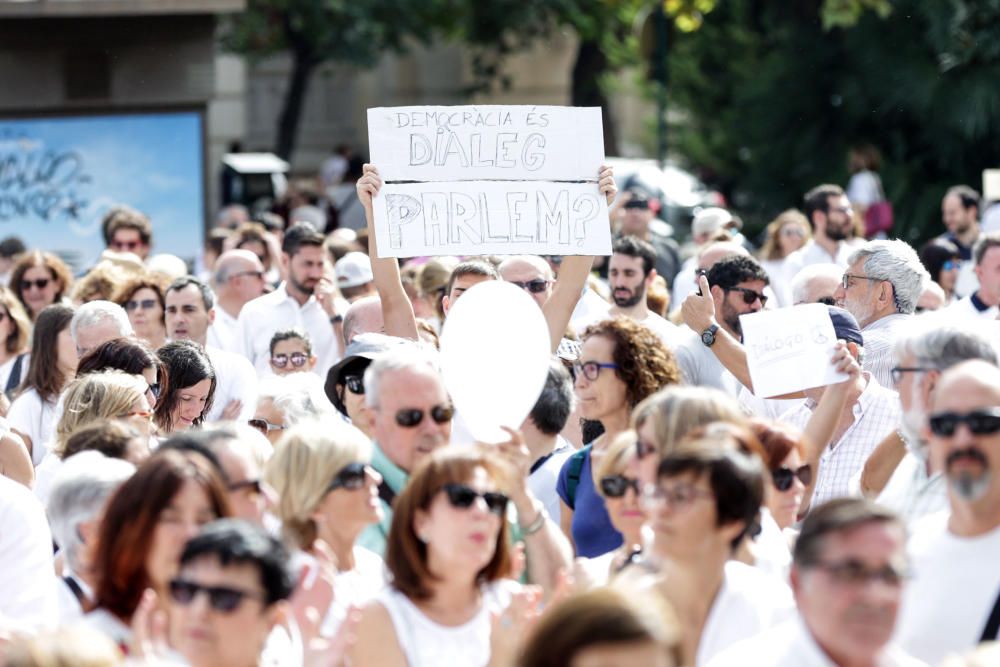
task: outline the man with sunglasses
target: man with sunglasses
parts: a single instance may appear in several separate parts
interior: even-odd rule
[[[222,349],[234,351],[237,345],[236,332],[239,314],[246,303],[263,295],[266,290],[264,267],[257,255],[245,249],[235,249],[223,253],[216,262],[214,268],[213,284],[217,297],[215,319],[209,328],[207,341],[209,345]]]
[[[913,563],[914,579],[904,598],[899,635],[902,646],[929,664],[939,664],[947,654],[967,652],[981,641],[996,640],[1000,623],[1000,446],[1000,369],[984,360],[968,360],[944,372],[932,394],[926,433],[930,442],[930,469],[944,471],[950,510],[926,517],[916,528],[907,548]]]
[[[136,255],[145,262],[150,252],[152,237],[152,225],[147,216],[140,212],[124,205],[117,205],[108,212],[102,221],[102,228],[105,241],[108,249],[117,252],[128,252]]]
[[[525,255],[508,257],[499,265],[498,270],[502,279],[524,290],[542,307],[551,295],[554,278],[551,267],[542,257]]]

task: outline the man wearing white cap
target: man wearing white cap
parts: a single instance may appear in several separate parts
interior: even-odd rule
[[[343,297],[349,302],[353,302],[363,297],[376,294],[373,273],[370,258],[364,253],[355,251],[348,253],[335,263],[335,274],[337,285]]]

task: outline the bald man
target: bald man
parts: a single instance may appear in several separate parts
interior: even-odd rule
[[[244,249],[226,251],[216,261],[213,281],[217,299],[216,304],[216,317],[207,334],[207,345],[233,352],[236,348],[235,334],[238,316],[242,308],[247,302],[260,296],[265,293],[264,268],[256,254]]]
[[[967,652],[982,640],[997,639],[996,613],[1000,588],[1000,484],[1000,369],[986,361],[976,360],[960,363],[943,373],[932,394],[926,433],[929,441],[931,470],[943,470],[947,484],[950,511],[930,516],[916,526],[909,547],[913,578],[904,598],[898,639],[910,654],[930,664],[939,664],[947,654]]]
[[[506,259],[499,265],[499,271],[503,280],[519,287],[524,290],[542,307],[551,295],[554,278],[551,267],[542,257],[526,255],[523,256],[513,256]]]

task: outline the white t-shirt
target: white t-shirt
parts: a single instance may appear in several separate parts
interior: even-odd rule
[[[683,338],[682,329],[671,322],[653,312],[649,312],[646,318],[638,322],[657,334],[667,349],[673,351]]]
[[[210,422],[221,420],[223,411],[230,401],[237,400],[242,402],[241,412],[235,420],[243,422],[252,418],[256,410],[257,396],[257,375],[254,368],[247,359],[238,354],[209,346],[204,348],[215,371],[217,384],[212,407],[205,419]]]
[[[988,307],[984,310],[980,310],[972,303],[971,295],[954,301],[944,309],[944,314],[948,317],[953,317],[964,321],[973,320],[996,320],[1000,314],[1000,309],[996,306],[992,306]]]
[[[351,606],[359,608],[376,597],[387,586],[387,574],[382,558],[373,552],[359,546],[354,546],[353,553],[356,567],[349,571],[337,573],[334,578],[335,598],[321,626],[321,636],[333,637]]]
[[[852,204],[866,208],[871,206],[872,204],[883,200],[882,189],[877,175],[873,171],[863,170],[852,175],[849,181],[846,193],[848,198]]]
[[[963,653],[977,644],[1000,591],[1000,526],[985,535],[969,538],[955,536],[948,528],[949,510],[928,516],[917,523],[908,544],[908,549],[913,576],[905,590],[897,624],[897,641],[909,654],[936,666],[950,653]]]
[[[56,402],[43,402],[36,389],[29,389],[17,397],[13,402],[8,412],[7,418],[11,428],[31,439],[32,445],[32,460],[35,467],[40,464],[47,450],[47,446],[53,437],[55,426]]]
[[[220,307],[215,308],[216,316],[214,321],[208,329],[206,343],[206,347],[212,347],[231,352],[239,352],[236,336],[238,319],[230,315]]]
[[[583,292],[574,309],[570,321],[570,326],[577,335],[581,335],[588,325],[607,319],[611,304],[587,286]]]
[[[558,522],[560,515],[560,499],[556,490],[559,473],[565,461],[576,451],[562,436],[558,436],[556,447],[544,463],[528,476],[527,484],[533,495],[541,501],[550,519]]]
[[[711,349],[702,342],[700,334],[685,327],[681,332],[678,346],[673,350],[686,384],[713,387],[721,390],[734,397],[738,396],[741,385],[738,381],[721,363]]]

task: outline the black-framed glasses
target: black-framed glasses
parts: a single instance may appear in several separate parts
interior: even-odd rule
[[[286,429],[286,426],[282,424],[274,424],[262,418],[254,418],[247,421],[248,425],[259,431],[265,435],[271,431],[278,430],[282,430]]]
[[[430,418],[437,424],[442,424],[450,422],[454,414],[454,409],[452,405],[441,404],[433,407],[428,411],[418,408],[402,409],[397,411],[395,415],[395,420],[398,425],[405,428],[411,428],[419,426],[423,421],[425,414],[429,414]]]
[[[938,436],[945,437],[953,437],[960,423],[965,423],[974,435],[993,435],[1000,431],[1000,408],[975,410],[964,414],[953,412],[936,413],[929,418],[929,425],[931,432]]]
[[[845,290],[851,288],[851,279],[865,280],[872,282],[880,282],[885,279],[876,278],[855,274],[850,274],[845,272],[842,277],[841,281],[841,285]]]
[[[816,303],[819,303],[830,306],[835,306],[837,301],[831,296],[824,296],[816,300]]]
[[[366,479],[370,471],[375,472],[368,464],[356,462],[345,465],[336,475],[327,488],[326,492],[328,493],[339,488],[343,488],[352,491],[364,488]]]
[[[231,279],[235,279],[246,276],[252,276],[258,279],[263,279],[264,275],[265,275],[263,271],[252,270],[250,271],[244,271],[235,273],[228,277]]]
[[[278,354],[271,357],[270,362],[274,367],[283,369],[287,367],[289,363],[296,368],[300,368],[305,365],[309,358],[307,354],[299,352],[295,352],[290,354]]]
[[[793,485],[795,479],[797,478],[804,486],[808,486],[812,480],[812,469],[810,464],[805,464],[795,469],[783,466],[771,471],[771,475],[773,484],[776,489],[783,492],[789,490]]]
[[[932,369],[924,367],[910,367],[894,366],[890,371],[892,380],[895,385],[899,385],[901,382],[905,373],[912,372],[924,372]]]
[[[43,278],[34,280],[22,279],[20,282],[21,291],[25,291],[29,289],[33,286],[39,290],[44,289],[48,286],[51,281],[49,278]]]
[[[246,489],[257,495],[261,495],[263,491],[262,483],[260,479],[248,479],[228,484],[227,489],[231,492],[235,492]]]
[[[265,598],[263,594],[224,586],[206,586],[193,581],[177,577],[171,580],[169,584],[169,589],[172,600],[177,603],[184,606],[190,605],[199,594],[203,592],[207,594],[211,608],[217,611],[229,613],[237,609],[245,598],[257,599],[263,602]]]
[[[620,498],[626,495],[629,488],[633,489],[637,496],[640,494],[640,483],[638,479],[627,477],[623,475],[613,475],[601,478],[600,483],[600,487],[603,494],[610,498]]]
[[[485,492],[481,493],[464,484],[450,483],[442,487],[451,505],[458,509],[469,509],[478,498],[482,498],[490,512],[500,517],[504,517],[509,498],[504,494],[497,492]]]
[[[599,376],[602,369],[618,369],[619,365],[612,363],[604,363],[593,361],[581,362],[578,360],[573,362],[572,369],[575,378],[581,376],[590,381],[596,381]]]
[[[727,292],[741,292],[745,305],[750,305],[759,299],[763,308],[768,300],[768,296],[760,292],[748,288],[738,287],[723,288]]]
[[[830,562],[818,561],[810,564],[806,567],[821,569],[828,573],[836,583],[854,587],[867,585],[870,581],[878,581],[892,587],[899,587],[909,575],[906,569],[889,564],[879,567],[870,567],[855,559],[848,559],[838,562]]]
[[[507,282],[531,293],[536,294],[544,292],[550,281],[539,278],[527,282],[515,281],[507,281]]]
[[[359,375],[348,375],[343,377],[344,384],[350,392],[356,395],[364,395],[365,391],[363,376]]]

